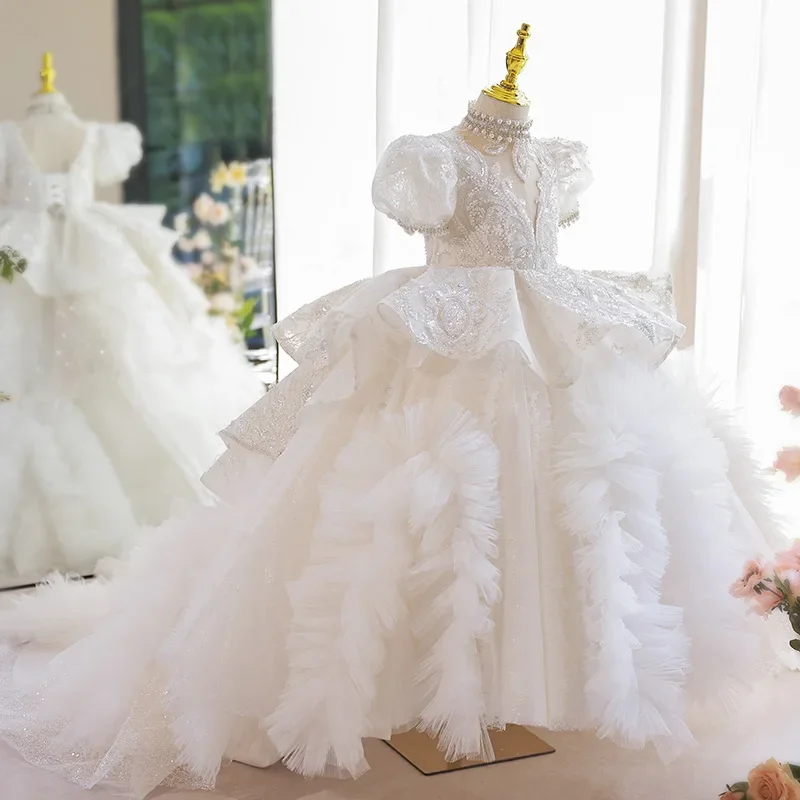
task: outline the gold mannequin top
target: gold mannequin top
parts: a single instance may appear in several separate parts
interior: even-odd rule
[[[506,61],[507,75],[502,81],[483,90],[484,94],[497,100],[519,106],[529,106],[530,102],[523,92],[518,88],[517,81],[519,75],[524,68],[528,60],[525,54],[526,41],[530,35],[529,31],[530,27],[528,23],[523,23],[517,33],[517,43],[506,55]]]
[[[46,52],[43,57],[43,68],[40,74],[42,85],[39,94],[51,94],[55,93],[55,80],[57,73],[53,66],[53,58],[51,52]]]

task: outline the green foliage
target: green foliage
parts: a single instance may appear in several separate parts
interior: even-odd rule
[[[267,141],[271,111],[269,99],[269,47],[268,34],[269,0],[147,0],[143,5],[143,27],[147,104],[149,153],[147,167],[153,200],[166,204],[174,213],[194,196],[205,172],[222,157],[220,146],[225,145],[225,157],[238,159],[269,154]],[[248,151],[254,142],[264,142],[264,151],[258,155]]]
[[[243,339],[249,338],[253,333],[252,326],[255,316],[255,310],[258,302],[256,298],[247,298],[237,310],[235,315],[239,331]]]
[[[735,793],[742,793],[744,796],[743,800],[747,800],[747,793],[749,789],[749,784],[744,781],[742,782],[738,782],[730,786],[726,787],[728,792]]]
[[[26,270],[28,263],[26,259],[14,249],[4,245],[0,250],[0,277],[10,283],[12,282],[16,274],[21,274]]]

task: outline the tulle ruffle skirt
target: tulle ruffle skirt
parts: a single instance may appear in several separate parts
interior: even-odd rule
[[[726,420],[667,365],[653,369],[664,353],[622,354],[629,341],[610,330],[584,352],[565,352],[556,330],[541,330],[529,281],[513,273],[471,277],[503,286],[479,308],[448,283],[446,271],[400,270],[339,290],[279,325],[278,338],[300,367],[222,433],[228,449],[205,478],[221,503],[176,516],[142,543],[107,584],[78,586],[57,581],[0,618],[0,634],[48,646],[59,654],[23,680],[16,647],[7,647],[0,701],[0,734],[33,763],[64,772],[84,787],[106,782],[140,798],[162,781],[209,786],[225,757],[283,762],[303,775],[359,775],[366,768],[361,741],[417,726],[435,735],[449,759],[489,754],[488,728],[511,723],[557,729],[592,729],[628,748],[656,744],[667,758],[693,743],[687,715],[694,703],[732,694],[759,669],[763,631],[726,591],[745,557],[765,549],[773,527],[746,447]],[[418,280],[435,281],[420,293]]]
[[[199,479],[223,449],[215,432],[264,394],[262,385],[249,368],[243,353],[206,315],[204,297],[169,259],[173,235],[159,225],[160,209],[96,205],[61,217],[9,208],[0,209],[0,241],[17,245],[28,260],[28,269],[10,284],[0,281],[0,390],[10,399],[0,404],[0,510],[0,569],[21,579],[38,579],[50,568],[90,572],[99,557],[120,553],[144,524],[157,524],[170,513],[175,498],[211,499]]]

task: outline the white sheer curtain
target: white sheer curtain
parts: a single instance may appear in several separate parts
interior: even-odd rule
[[[653,247],[652,273],[659,275],[673,275],[678,316],[687,328],[681,346],[685,348],[694,344],[697,288],[697,258],[699,243],[700,168],[702,139],[702,113],[704,98],[704,73],[707,31],[707,0],[669,0],[665,5],[661,93],[660,141],[657,188],[656,225]]]
[[[442,131],[461,121],[468,101],[504,75],[504,53],[513,45],[520,22],[530,22],[529,63],[521,81],[532,102],[535,135],[577,138],[588,143],[597,183],[584,199],[582,222],[562,236],[562,260],[572,266],[630,270],[650,269],[655,221],[660,128],[664,3],[656,0],[559,0],[327,0],[274,0],[276,254],[279,316],[337,286],[394,267],[423,262],[422,242],[373,214],[370,198],[371,177],[378,155],[393,138],[403,134]]]
[[[707,375],[717,377],[726,393],[739,404],[765,458],[799,432],[788,427],[778,409],[777,392],[783,384],[800,382],[797,334],[800,317],[800,267],[796,237],[800,205],[797,195],[800,177],[796,143],[800,140],[800,105],[796,102],[800,57],[796,34],[800,27],[800,4],[794,0],[736,0],[710,4],[703,131],[697,350],[701,367]]]
[[[532,24],[528,65],[521,83],[531,98],[535,135],[580,138],[588,144],[597,182],[582,203],[582,222],[561,237],[561,261],[573,266],[672,273],[679,306],[701,372],[741,407],[766,459],[800,429],[787,431],[777,410],[776,393],[785,382],[800,383],[800,361],[794,336],[800,317],[800,267],[797,256],[800,114],[796,85],[800,69],[800,1],[791,0],[491,0],[275,0],[275,176],[278,303],[281,316],[338,285],[391,268],[423,262],[422,244],[372,212],[370,185],[375,162],[386,145],[400,134],[434,132],[456,124],[481,88],[503,76],[503,57],[521,21]]]

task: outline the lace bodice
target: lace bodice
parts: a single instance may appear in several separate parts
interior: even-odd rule
[[[525,172],[537,170],[538,200],[533,208],[515,192],[511,180],[502,173],[499,161],[467,143],[458,130],[430,136],[403,136],[388,147],[377,169],[373,186],[373,201],[377,209],[396,221],[409,233],[422,232],[426,240],[427,263],[432,266],[487,266],[546,269],[556,263],[558,227],[577,218],[577,197],[592,179],[583,144],[559,139],[525,139],[522,151]],[[515,147],[514,168],[519,175],[521,168]]]
[[[142,159],[141,135],[136,127],[128,123],[112,123],[108,124],[86,123],[84,140],[80,150],[66,171],[57,173],[43,172],[31,158],[18,125],[11,121],[0,123],[0,205],[31,211],[48,211],[52,213],[83,208],[93,202],[96,185],[109,185],[125,180],[133,166]]]
[[[435,342],[436,352],[450,353],[449,345],[478,354],[487,350],[475,343],[490,341],[512,315],[495,312],[494,307],[506,309],[522,284],[532,298],[538,320],[545,325],[548,337],[567,345],[555,359],[556,367],[547,370],[555,380],[570,379],[578,363],[573,357],[603,343],[613,350],[657,365],[671,350],[684,332],[660,296],[671,291],[644,275],[626,276],[605,270],[582,272],[557,263],[558,227],[577,218],[579,196],[592,180],[583,144],[560,139],[532,139],[523,131],[497,131],[497,120],[489,120],[487,145],[478,150],[464,136],[475,131],[484,142],[484,132],[462,124],[462,128],[430,136],[405,136],[391,144],[378,165],[373,185],[373,201],[377,209],[396,221],[409,233],[421,232],[425,237],[428,273],[415,288],[416,298],[401,297],[399,314],[421,327],[420,340]],[[537,191],[535,202],[524,200],[531,195],[513,181],[523,184],[535,179]],[[508,271],[515,276],[513,291],[508,284]],[[482,275],[486,266],[503,268]]]

